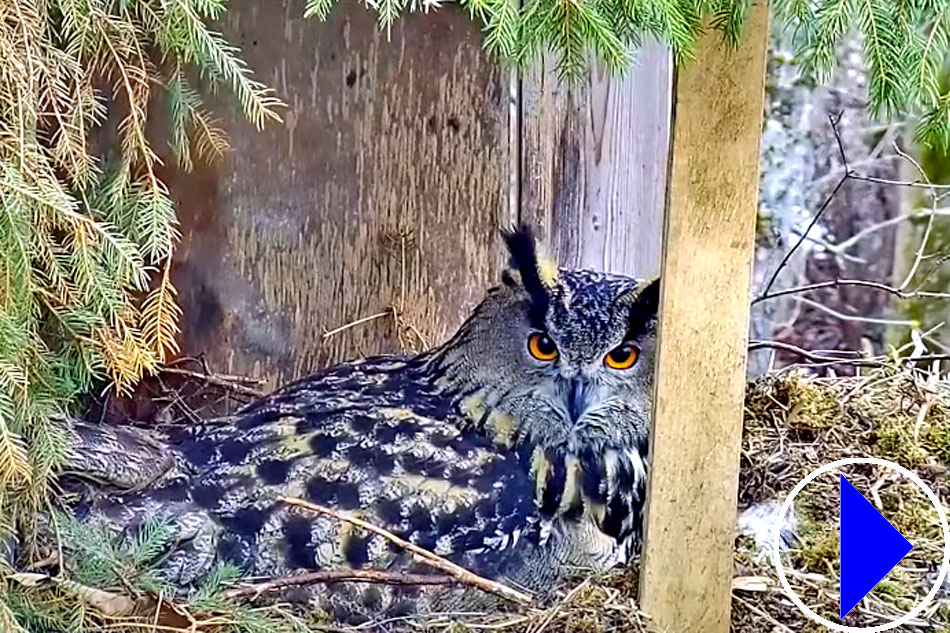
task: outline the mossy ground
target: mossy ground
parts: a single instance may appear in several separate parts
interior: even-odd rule
[[[916,370],[886,367],[858,377],[818,379],[792,372],[767,377],[750,386],[747,399],[739,506],[783,498],[809,472],[826,463],[846,457],[880,457],[910,468],[936,492],[946,507],[950,494],[947,473],[950,469],[950,383]],[[891,470],[869,465],[852,465],[839,471],[876,505],[898,530],[910,538],[916,547],[842,623],[862,627],[881,624],[908,612],[932,588],[944,546],[938,515],[932,503],[915,484]],[[788,579],[793,588],[819,615],[836,622],[838,617],[838,471],[818,477],[795,498],[796,540],[782,560],[793,572]],[[758,610],[757,614],[738,601],[732,629],[740,633],[774,629],[761,614],[796,632],[809,630],[801,615],[781,591],[773,589],[739,596]],[[747,539],[737,543],[737,559],[745,562],[741,572],[776,579],[774,568]],[[936,631],[950,629],[950,607],[938,602],[913,624],[913,630]]]

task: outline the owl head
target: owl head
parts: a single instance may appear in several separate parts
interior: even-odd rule
[[[462,389],[462,404],[470,420],[494,440],[524,454],[540,478],[539,487],[555,486],[549,501],[563,510],[586,502],[598,507],[599,520],[608,533],[628,532],[643,489],[651,410],[659,288],[659,280],[641,281],[630,277],[583,270],[559,269],[541,256],[530,230],[523,228],[503,234],[510,254],[510,267],[502,275],[502,284],[492,290],[445,348],[445,371],[450,383]],[[611,503],[619,504],[612,515],[609,509]],[[572,467],[577,481],[570,481]]]

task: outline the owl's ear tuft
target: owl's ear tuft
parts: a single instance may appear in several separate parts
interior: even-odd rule
[[[551,292],[557,282],[557,266],[553,261],[539,256],[537,243],[530,227],[523,224],[516,228],[503,231],[502,235],[509,251],[510,269],[503,273],[502,279],[505,284],[513,287],[520,285],[528,295],[531,303],[531,316],[533,321],[543,323],[550,300]]]
[[[651,328],[658,315],[660,292],[660,281],[659,277],[641,281],[636,287],[620,297],[619,303],[629,306],[630,312],[630,320],[631,334]]]
[[[653,315],[657,314],[659,309],[660,289],[660,278],[656,277],[643,281],[638,287],[637,304],[646,312]]]

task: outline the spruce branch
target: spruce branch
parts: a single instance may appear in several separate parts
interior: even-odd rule
[[[80,393],[105,387],[128,393],[144,374],[155,371],[162,360],[177,352],[178,309],[168,267],[179,237],[175,208],[157,169],[161,163],[146,125],[156,92],[165,91],[169,98],[172,148],[182,168],[219,157],[228,148],[225,134],[204,108],[199,87],[224,87],[234,93],[255,125],[274,118],[278,101],[250,72],[233,47],[207,25],[223,16],[225,0],[116,0],[12,0],[0,3],[0,424],[0,518],[4,529],[13,529],[14,517],[24,522],[44,504],[57,467],[65,458],[65,436],[58,420]],[[112,148],[98,130],[109,118],[118,121],[118,139]],[[23,622],[37,622],[46,617],[28,610],[16,612]],[[201,85],[188,84],[189,73],[199,75]]]
[[[12,609],[5,604],[4,596],[0,592],[0,630],[7,631],[11,633],[29,633],[19,622]]]
[[[516,48],[514,44],[517,40],[519,10],[517,0],[494,0],[484,3],[483,15],[485,39],[485,47],[488,52],[509,59],[514,57],[516,53]]]
[[[304,17],[310,17],[315,16],[319,19],[322,20],[326,19],[335,3],[335,0],[306,0],[304,13]]]
[[[137,207],[134,212],[133,233],[140,248],[144,260],[151,264],[155,264],[171,256],[173,248],[180,238],[180,234],[177,228],[178,223],[173,204],[163,184],[160,190],[145,190],[136,199]]]
[[[7,421],[13,410],[12,404],[0,393],[0,486],[7,487],[28,482],[32,475],[32,470],[27,452],[27,447],[22,437],[11,430]]]
[[[950,52],[950,0],[893,3],[885,0],[777,0],[772,4],[778,21],[790,31],[803,71],[825,81],[837,66],[837,46],[854,31],[859,31],[869,72],[868,101],[872,115],[917,117],[916,139],[938,150],[950,148],[950,87],[946,83]],[[559,78],[573,82],[587,75],[592,59],[599,59],[609,72],[622,73],[635,59],[635,50],[648,35],[669,46],[678,62],[690,63],[697,38],[709,27],[720,30],[725,41],[735,47],[741,39],[751,0],[526,0],[519,6],[511,0],[459,0],[462,7],[482,26],[486,51],[500,58],[524,66],[548,51],[554,53]],[[395,20],[409,11],[429,10],[439,2],[399,0],[362,0],[378,14],[381,27],[388,31]],[[306,0],[304,16],[325,19],[334,4],[332,0]]]
[[[170,269],[171,259],[165,264],[160,283],[147,298],[142,309],[142,322],[143,336],[147,347],[155,353],[159,361],[165,363],[168,354],[176,354],[179,350],[177,336],[180,330],[178,323],[181,316],[181,310],[177,303],[177,292],[170,280]]]
[[[239,55],[239,50],[226,42],[221,34],[209,30],[193,6],[194,0],[171,0],[166,15],[167,23],[159,42],[167,51],[176,55],[184,62],[198,64],[214,83],[226,83],[239,99],[246,116],[260,130],[268,120],[281,121],[277,111],[283,104],[270,89],[252,78],[250,71]]]

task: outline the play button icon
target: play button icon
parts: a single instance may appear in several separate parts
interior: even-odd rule
[[[840,475],[840,615],[843,619],[914,547],[844,476]]]
[[[927,483],[914,472],[899,464],[876,457],[847,457],[824,465],[812,471],[794,486],[783,503],[776,517],[771,537],[771,557],[781,586],[787,598],[811,620],[832,630],[847,633],[881,633],[908,623],[919,617],[933,601],[950,575],[950,521],[940,499]],[[830,620],[817,613],[798,596],[789,582],[783,561],[783,552],[790,553],[782,544],[784,522],[798,494],[818,477],[854,465],[870,465],[895,471],[918,486],[934,506],[943,532],[944,548],[939,572],[927,595],[906,613],[891,621],[864,627],[849,626],[836,619]],[[840,476],[840,599],[839,612],[842,617],[852,610],[914,547],[844,478]]]

